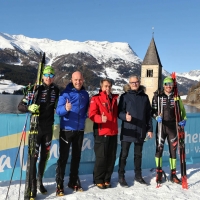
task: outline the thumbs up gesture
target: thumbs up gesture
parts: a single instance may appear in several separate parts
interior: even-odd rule
[[[67,99],[65,107],[67,111],[70,111],[72,107],[72,106],[68,99]]]
[[[129,113],[128,111],[126,114],[126,120],[130,122],[132,118],[130,114]]]
[[[108,118],[104,115],[104,111],[102,114],[102,123],[106,123],[107,119]]]

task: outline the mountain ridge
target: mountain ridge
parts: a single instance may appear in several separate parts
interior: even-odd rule
[[[94,90],[99,87],[99,83],[100,79],[107,77],[113,80],[114,90],[122,92],[123,85],[127,83],[129,75],[139,75],[140,77],[142,61],[128,43],[124,42],[115,42],[101,41],[101,42],[90,40],[84,42],[65,40],[56,41],[46,38],[40,39],[27,37],[23,35],[12,35],[5,33],[0,33],[0,62],[12,65],[16,68],[19,66],[31,66],[37,69],[40,58],[40,52],[46,52],[46,64],[52,65],[55,69],[56,73],[55,81],[57,85],[63,88],[70,81],[72,72],[79,69],[83,74],[86,80],[85,85]],[[197,83],[197,77],[195,77],[195,73],[190,73],[190,76],[186,74],[177,73],[177,78],[180,90],[184,94],[186,94],[190,87],[196,83]],[[171,75],[164,69],[163,69],[163,77]]]

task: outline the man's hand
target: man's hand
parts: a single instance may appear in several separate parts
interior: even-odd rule
[[[31,104],[33,105],[28,106],[28,110],[32,113],[39,113],[39,108],[40,106],[36,104]]]
[[[107,122],[107,118],[104,114],[104,113],[103,111],[101,118],[102,116],[102,123],[106,123]]]
[[[126,114],[126,120],[130,122],[132,119],[132,117],[129,113],[128,111]]]
[[[153,132],[148,132],[147,134],[149,138],[152,138],[153,136]]]
[[[72,107],[71,103],[68,101],[68,98],[65,106],[65,109],[68,111],[70,111]]]

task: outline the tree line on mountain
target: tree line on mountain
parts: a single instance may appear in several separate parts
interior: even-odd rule
[[[36,80],[37,76],[37,70],[35,67],[26,65],[28,66],[11,65],[3,63],[0,63],[0,79],[10,80],[14,83],[25,86],[29,84],[29,83],[34,84]],[[55,84],[57,84],[61,91],[65,88],[68,83],[70,82],[72,73],[77,70],[81,71],[83,74],[85,80],[84,85],[86,90],[93,90],[100,86],[99,85],[101,77],[98,76],[91,70],[86,66],[82,65],[84,66],[68,67],[67,67],[66,71],[64,68],[59,70],[58,68],[55,69],[56,73],[55,80]],[[15,91],[14,94],[23,94],[19,91]]]
[[[27,85],[29,83],[34,83],[37,75],[37,69],[31,66],[25,66],[15,65],[11,65],[3,63],[0,63],[0,73],[2,76],[1,75],[0,79],[10,80],[14,83],[18,84],[19,85]]]
[[[102,73],[106,73],[104,70],[103,65],[92,62],[87,62],[87,64],[83,64],[82,62],[76,62],[71,66],[65,66],[62,61],[60,64],[55,62],[53,66],[55,70],[56,74],[54,82],[57,84],[61,92],[65,87],[70,82],[72,73],[77,70],[82,72],[85,80],[84,85],[86,90],[90,91],[89,92],[97,90],[99,87],[100,80],[102,79]],[[14,65],[10,64],[0,63],[0,75],[0,79],[10,80],[15,83],[21,85],[28,85],[29,83],[34,84],[36,80],[37,74],[37,67],[32,66],[28,65]],[[131,74],[140,75],[140,68],[139,64],[133,67],[125,65],[114,69],[124,78],[112,80],[114,84],[122,87],[126,82],[122,79],[129,77]],[[178,84],[180,95],[187,94],[185,86]],[[189,90],[189,92],[193,90],[198,87],[198,84],[192,86]],[[112,67],[112,63],[106,63],[106,67]],[[21,94],[21,91],[15,91],[14,94]]]

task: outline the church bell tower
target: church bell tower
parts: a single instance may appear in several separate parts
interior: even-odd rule
[[[144,59],[142,63],[141,72],[141,85],[144,85],[146,88],[146,93],[149,97],[150,102],[152,102],[153,95],[156,90],[161,90],[162,84],[162,65],[159,56],[154,39],[153,36],[149,46]]]

